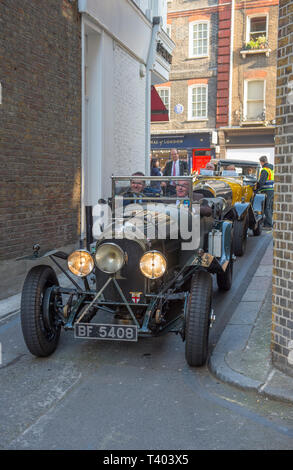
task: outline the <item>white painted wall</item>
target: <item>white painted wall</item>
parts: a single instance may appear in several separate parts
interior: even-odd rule
[[[152,24],[131,0],[79,0],[79,10],[82,14],[83,100],[82,191],[82,205],[95,205],[100,197],[106,198],[111,195],[111,175],[128,175],[136,171],[145,171],[148,133],[146,126],[147,90],[150,85],[147,81],[146,67],[148,60],[152,34]],[[153,8],[153,16],[167,16],[167,0],[142,0],[139,6],[145,10],[147,6]],[[159,70],[152,70],[152,76],[157,73],[168,75],[168,70],[157,64]]]
[[[137,9],[133,3],[129,0],[79,0],[79,11],[86,14],[97,22],[100,27],[128,50],[142,62],[146,63],[152,28],[151,24],[143,14],[139,14]]]
[[[99,31],[83,24],[83,98],[83,128],[82,151],[83,180],[82,189],[82,198],[84,205],[94,205],[101,196],[101,179],[102,157],[103,149],[102,145],[103,141],[102,137],[103,131],[102,125],[103,103],[101,98],[102,94],[103,69],[102,64],[103,36]]]
[[[107,68],[108,74],[104,73],[104,114],[103,118],[104,132],[104,147],[102,163],[102,189],[103,197],[107,197],[111,195],[111,175],[128,175],[136,171],[144,171],[145,139],[145,77],[140,78],[140,64],[116,43],[112,43],[107,52],[106,56]],[[105,38],[105,43],[107,43],[109,38]]]
[[[114,51],[114,87],[113,91],[114,97],[114,144],[113,167],[115,174],[127,175],[137,171],[144,171],[145,130],[145,93],[146,81],[145,77],[140,77],[139,70],[139,63],[117,44]]]

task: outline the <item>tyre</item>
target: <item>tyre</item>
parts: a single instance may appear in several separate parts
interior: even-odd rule
[[[37,357],[46,357],[53,353],[57,347],[60,335],[60,325],[57,326],[53,307],[48,308],[49,313],[45,316],[44,307],[44,300],[51,287],[59,285],[57,277],[53,269],[50,266],[40,265],[32,268],[29,272],[25,280],[22,292],[21,303],[21,326],[25,342],[30,352]]]
[[[262,220],[260,220],[257,225],[256,229],[253,230],[254,237],[255,236],[260,236],[262,232]]]
[[[190,366],[195,367],[203,366],[207,360],[208,348],[208,340],[210,320],[212,293],[212,279],[210,273],[203,271],[197,271],[192,277],[189,300],[188,303],[185,330],[185,340],[186,338],[185,353],[186,361]]]
[[[235,255],[240,257],[244,255],[245,252],[247,239],[248,223],[247,217],[246,217],[242,220],[235,220],[233,225],[234,233],[234,242],[233,246],[234,246],[233,250]]]

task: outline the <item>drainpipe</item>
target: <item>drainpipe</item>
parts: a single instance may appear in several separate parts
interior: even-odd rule
[[[229,91],[229,124],[228,122],[229,127],[231,127],[232,119],[232,101],[233,81],[233,59],[234,39],[234,16],[235,4],[235,0],[232,0],[231,5],[231,31],[230,52],[230,70]]]
[[[85,170],[86,166],[85,161],[85,139],[84,135],[85,129],[85,77],[84,69],[85,71],[85,39],[84,37],[85,33],[84,22],[84,18],[81,14],[81,84],[82,88],[81,93],[82,109],[81,113],[82,117],[82,121],[81,125],[82,127],[81,140],[81,193],[80,198],[81,204],[80,208],[81,212],[80,217],[80,248],[83,248],[85,235],[86,225],[85,200]]]
[[[148,175],[150,174],[150,133],[151,111],[151,70],[153,69],[154,65],[156,50],[157,34],[160,29],[161,17],[157,17],[153,17],[153,22],[151,39],[148,54],[146,68],[146,86],[145,97],[146,103],[145,110],[146,108],[145,119],[145,174]]]

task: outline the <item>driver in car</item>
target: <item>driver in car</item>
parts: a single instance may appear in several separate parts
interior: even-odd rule
[[[130,204],[141,204],[148,201],[143,198],[145,197],[156,197],[156,198],[160,196],[160,190],[153,187],[146,186],[145,181],[136,179],[131,179],[129,189],[123,194],[123,198],[135,198],[133,199],[124,199],[123,206]],[[132,173],[132,176],[145,176],[143,172],[139,172]]]
[[[193,202],[199,202],[200,204],[200,215],[203,216],[209,216],[212,214],[212,210],[210,206],[208,204],[203,198],[203,194],[193,192]],[[188,197],[189,193],[189,185],[188,181],[178,181],[176,184],[176,197],[181,198]],[[180,199],[176,200],[176,205],[178,206],[182,204],[183,203],[184,205],[184,200]],[[188,203],[189,205],[189,200]]]

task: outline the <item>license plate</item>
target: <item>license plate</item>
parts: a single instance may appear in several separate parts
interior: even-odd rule
[[[104,324],[82,323],[78,323],[74,325],[75,329],[75,338],[95,339],[106,340],[132,341],[137,341],[137,326],[133,325],[122,325]]]

